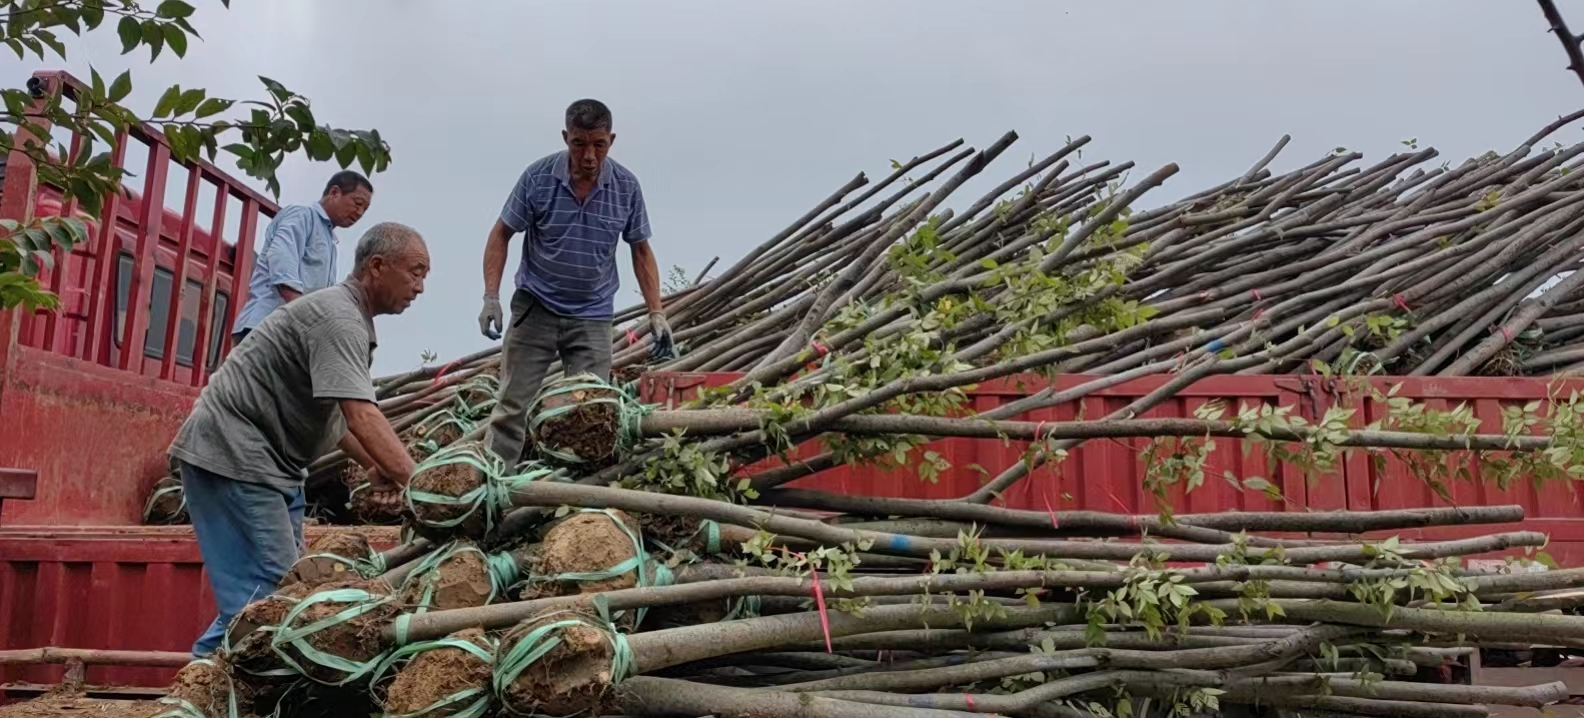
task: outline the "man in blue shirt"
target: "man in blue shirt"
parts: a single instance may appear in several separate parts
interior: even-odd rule
[[[355,171],[346,170],[332,175],[318,203],[284,206],[269,224],[250,276],[248,300],[237,315],[233,330],[233,345],[238,344],[272,311],[304,294],[331,286],[337,282],[335,228],[350,228],[362,217],[371,202],[373,188],[368,179]]]
[[[490,420],[489,447],[509,462],[516,462],[522,454],[526,428],[526,411],[539,390],[551,363],[559,356],[566,374],[590,373],[608,380],[612,361],[613,300],[619,284],[616,266],[618,239],[628,244],[639,287],[648,310],[655,357],[673,354],[671,331],[663,311],[657,262],[649,244],[651,233],[640,184],[635,175],[606,155],[615,139],[610,110],[600,101],[584,99],[568,107],[562,137],[568,149],[535,161],[521,174],[487,240],[483,258],[484,306],[479,318],[481,332],[490,339],[499,339],[504,329],[500,396]],[[499,289],[512,236],[522,231],[527,236],[511,302],[511,325],[504,325]]]

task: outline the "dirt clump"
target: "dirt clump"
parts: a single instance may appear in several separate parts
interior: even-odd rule
[[[212,661],[195,661],[182,668],[173,679],[167,691],[168,696],[186,701],[209,718],[226,718],[229,714],[229,705],[233,688],[232,682],[222,664]]]
[[[153,701],[131,701],[98,699],[69,694],[49,694],[32,700],[0,707],[0,718],[149,718],[170,707]]]
[[[489,567],[483,555],[478,550],[462,550],[473,546],[468,541],[451,550],[445,558],[431,568],[409,576],[400,593],[400,605],[409,608],[426,608],[430,610],[444,610],[482,606],[488,604],[493,592],[493,584]]]
[[[533,575],[551,579],[531,584],[522,591],[524,600],[547,596],[601,592],[638,586],[637,568],[608,579],[584,582],[553,580],[554,576],[571,573],[590,573],[604,571],[635,557],[635,546],[629,531],[636,535],[639,530],[637,521],[624,512],[613,510],[609,516],[603,512],[579,512],[566,517],[547,531],[542,542],[532,549]]]
[[[586,471],[598,470],[613,464],[618,459],[620,430],[620,402],[625,400],[617,389],[606,386],[596,386],[593,377],[568,377],[548,387],[531,408],[535,420],[530,423],[532,438],[542,459],[550,463]],[[567,391],[555,391],[569,385],[588,387]],[[541,421],[537,418],[548,413],[555,414]]]
[[[313,588],[300,584],[279,588],[273,595],[248,604],[233,618],[227,629],[226,638],[229,662],[239,673],[256,675],[285,667],[270,647],[273,632],[262,630],[280,625],[299,600],[312,592]]]
[[[317,651],[362,664],[377,657],[386,649],[382,629],[400,611],[395,601],[388,601],[353,617],[323,628],[301,639]],[[352,602],[326,600],[314,601],[313,594],[302,599],[311,605],[299,612],[288,626],[283,626],[282,630],[305,627],[340,613],[356,604]],[[297,664],[308,678],[325,684],[336,684],[345,681],[348,675],[339,670],[309,660],[292,642],[281,647]],[[367,599],[372,602],[381,596],[388,596],[393,592],[387,583],[378,579],[361,579],[327,584],[315,589],[314,595],[343,589],[360,589],[376,598]]]
[[[350,497],[348,502],[353,516],[361,523],[379,525],[392,525],[401,523],[404,507],[401,492],[393,490],[387,491],[374,491],[369,483],[368,470],[354,462],[348,461],[342,470],[341,479],[348,491]]]
[[[560,637],[560,643],[522,671],[504,690],[503,700],[509,710],[522,714],[542,714],[563,716],[578,713],[597,715],[613,712],[605,710],[615,678],[612,674],[613,648],[606,631],[600,628],[598,619],[588,615],[561,611],[554,611],[523,622],[503,637],[497,661],[508,655],[513,647],[537,627],[575,617],[587,624],[556,628],[549,637]]]
[[[144,523],[148,525],[169,525],[189,523],[182,482],[178,475],[162,477],[153,485],[144,513]]]
[[[352,531],[332,531],[321,536],[309,545],[305,556],[299,559],[281,580],[280,585],[285,586],[300,583],[313,588],[329,583],[361,578],[354,564],[359,561],[367,561],[373,553],[367,538],[362,534]]]
[[[490,689],[493,663],[461,648],[441,647],[419,653],[397,672],[395,679],[385,693],[384,708],[387,714],[400,715],[416,714],[457,693],[472,688]],[[472,628],[453,634],[448,638],[472,643],[490,654],[493,650],[482,629]],[[440,718],[460,712],[476,702],[477,696],[424,714]],[[488,700],[488,692],[482,696]]]
[[[454,536],[481,538],[487,529],[487,507],[480,504],[427,503],[416,499],[411,501],[415,522],[415,531],[420,535],[433,541],[443,542]],[[415,475],[409,483],[409,490],[452,497],[463,496],[483,485],[486,479],[482,472],[470,464],[459,461],[429,468]],[[466,519],[454,526],[440,526],[466,516]]]
[[[430,442],[435,449],[443,448],[461,439],[464,434],[462,429],[454,420],[444,420],[431,427],[420,425],[413,427],[413,434],[415,439],[420,442]]]

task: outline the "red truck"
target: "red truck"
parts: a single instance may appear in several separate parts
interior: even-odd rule
[[[45,283],[64,300],[57,312],[0,312],[0,651],[44,647],[185,651],[214,611],[190,528],[140,526],[142,506],[154,482],[167,473],[166,446],[217,363],[226,356],[234,310],[245,301],[254,243],[277,209],[275,203],[210,163],[174,163],[159,131],[145,125],[127,132],[115,153],[116,163],[140,175],[129,183],[139,190],[111,200],[91,227],[91,241],[58,258]],[[1435,493],[1390,461],[1383,472],[1362,455],[1346,462],[1339,475],[1312,481],[1285,467],[1268,478],[1282,490],[1280,502],[1211,480],[1193,494],[1172,497],[1179,511],[1379,509],[1445,505]],[[1082,446],[1055,470],[1042,470],[1019,484],[1004,500],[1011,506],[1040,510],[1152,511],[1152,499],[1142,492],[1137,444],[1124,441],[1095,441]],[[931,445],[950,465],[933,484],[919,480],[916,472],[839,469],[805,480],[798,486],[879,495],[951,499],[976,489],[984,477],[1018,460],[1024,447],[1015,442],[957,439]],[[1568,486],[1517,484],[1506,490],[1474,483],[1452,487],[1457,504],[1522,504],[1529,515],[1524,527],[1550,533],[1549,554],[1564,565],[1584,566],[1584,500]],[[1149,415],[1188,416],[1208,400],[1288,405],[1311,420],[1340,398],[1333,379],[1298,376],[1226,376],[1201,381]],[[1488,430],[1499,431],[1501,407],[1547,398],[1550,385],[1542,379],[1401,379],[1401,394],[1444,406],[1471,401]],[[18,221],[65,212],[57,187],[40,186],[31,162],[20,152],[5,159],[0,216]],[[122,695],[154,692],[168,681],[173,668],[88,666],[83,680]],[[0,663],[0,700],[26,697],[62,679],[63,666]],[[733,377],[719,374],[650,374],[642,382],[645,400],[663,405]],[[1162,377],[1122,384],[1083,399],[1083,416],[1102,416],[1159,386]],[[1029,377],[980,386],[972,399],[981,412],[1029,392]],[[1208,473],[1259,474],[1253,458],[1232,448],[1214,453]],[[73,93],[83,85],[63,71],[35,74],[37,91]],[[1072,419],[1081,407],[1067,406],[1026,417],[1037,422]],[[1467,535],[1459,526],[1420,532],[1437,538]],[[1081,382],[1082,377],[1062,377],[1058,385]]]

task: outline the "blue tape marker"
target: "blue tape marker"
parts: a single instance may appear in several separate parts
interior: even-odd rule
[[[1223,349],[1226,345],[1219,338],[1213,340],[1206,345],[1206,349],[1213,352]]]
[[[900,552],[909,550],[910,542],[906,536],[900,535],[893,535],[888,543],[891,550]]]

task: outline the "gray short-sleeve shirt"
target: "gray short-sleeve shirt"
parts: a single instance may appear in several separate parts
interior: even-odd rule
[[[370,370],[376,339],[371,315],[360,286],[345,282],[304,296],[270,313],[212,376],[169,449],[172,457],[234,480],[265,485],[289,491],[302,485],[311,462],[332,448],[347,429],[338,402],[343,399],[376,401]]]

